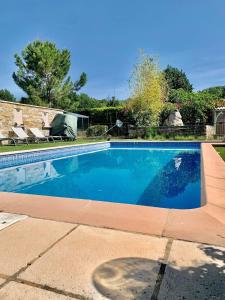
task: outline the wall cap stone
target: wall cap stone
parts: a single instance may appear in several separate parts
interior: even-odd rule
[[[0,99],[0,103],[3,103],[15,105],[27,107],[31,107],[40,109],[44,109],[56,111],[63,112],[61,113],[65,112],[64,110],[55,108],[46,107],[42,106],[38,106],[34,105],[21,103],[19,102],[15,102],[5,101]]]

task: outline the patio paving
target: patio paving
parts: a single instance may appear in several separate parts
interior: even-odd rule
[[[15,300],[33,300],[52,299],[67,300],[74,299],[87,300],[91,299],[98,300],[106,299],[119,300],[129,299],[134,300],[191,299],[225,299],[225,248],[221,247],[166,238],[82,225],[76,225],[67,223],[28,218],[0,231],[0,299]]]
[[[44,220],[27,218],[26,220],[18,222],[0,231],[0,273],[7,275],[12,275],[17,272],[25,266],[39,255],[60,238],[67,233],[76,226],[73,224],[69,224],[52,221],[46,221]]]
[[[170,300],[179,299],[225,299],[225,248],[217,247],[195,243],[191,243],[175,240],[173,243],[164,276],[161,286],[158,299],[161,300],[166,299]]]
[[[61,295],[56,293],[30,286],[14,282],[11,282],[8,284],[0,290],[0,299],[3,300],[23,300],[27,299],[32,300],[73,300],[77,298],[72,298],[68,296]]]
[[[95,299],[107,299],[107,295],[114,299],[131,299],[134,294],[139,298],[144,289],[148,294],[152,294],[159,270],[160,266],[159,260],[163,258],[166,245],[167,239],[121,232],[112,230],[82,226],[77,229],[59,243],[45,255],[20,275],[20,278],[29,281],[44,285],[45,284],[52,287],[78,294]]]

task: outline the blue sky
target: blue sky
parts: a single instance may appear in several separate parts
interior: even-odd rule
[[[185,71],[196,90],[216,85],[225,85],[225,0],[219,0],[124,0],[9,0],[1,2],[0,35],[0,88],[9,88],[18,98],[22,94],[21,90],[15,85],[11,75],[16,68],[14,62],[14,53],[20,53],[29,42],[37,39],[54,41],[59,48],[67,48],[71,51],[72,59],[72,66],[70,72],[71,78],[75,81],[83,70],[88,74],[88,85],[81,90],[96,98],[102,98],[114,95],[119,98],[125,98],[129,95],[128,82],[132,67],[136,60],[140,49],[144,49],[147,54],[160,56],[160,62],[162,69],[168,64],[181,68]]]

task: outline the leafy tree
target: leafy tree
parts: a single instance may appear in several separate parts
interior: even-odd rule
[[[121,101],[117,100],[114,95],[112,98],[107,99],[107,102],[108,100],[107,106],[114,107],[120,106],[121,105]]]
[[[194,89],[193,88],[188,79],[186,75],[183,71],[169,65],[168,65],[166,69],[164,71],[165,77],[168,84],[169,88],[173,90],[173,89],[177,90],[178,89],[182,89],[188,92],[190,92]]]
[[[116,99],[115,98],[115,97],[104,99],[96,99],[91,97],[84,93],[80,93],[82,94],[76,94],[77,108],[77,109],[82,110],[95,108],[110,107],[117,107],[122,105],[123,103],[124,102]]]
[[[87,82],[86,74],[82,72],[80,79],[74,83],[73,83],[68,75],[71,63],[70,60],[70,52],[66,49],[61,50],[57,49],[55,44],[47,41],[44,42],[37,40],[27,46],[22,52],[20,57],[17,53],[15,56],[16,61],[15,61],[18,71],[13,73],[13,78],[18,86],[24,90],[28,96],[28,100],[23,99],[23,102],[26,102],[38,105],[47,105],[55,107],[69,107],[74,99],[75,92],[81,88]]]
[[[214,96],[216,100],[220,99],[224,99],[225,97],[225,86],[218,86],[216,87],[211,87],[203,90],[203,92],[206,92]]]
[[[210,116],[211,112],[214,107],[215,103],[214,99],[215,99],[214,95],[204,91],[200,92],[187,92],[182,89],[177,89],[179,90],[173,90],[172,94],[170,96],[170,100],[172,103],[176,103],[176,104],[180,109],[180,110],[184,124],[206,123],[208,120]]]
[[[8,101],[13,102],[17,101],[16,100],[16,98],[14,96],[9,90],[5,89],[1,89],[0,92],[0,100]]]
[[[176,90],[175,89],[171,90],[170,89],[169,96],[169,102],[174,103],[182,103],[183,100],[188,99],[191,97],[189,96],[193,94],[190,92],[185,91],[185,90],[181,88]]]
[[[90,97],[86,94],[84,93],[79,94],[81,95],[77,95],[78,106],[77,107],[79,110],[93,108],[103,107],[107,106],[107,100],[98,100],[94,98]]]
[[[158,63],[155,59],[150,57],[146,54],[142,53],[138,62],[134,67],[132,75],[130,80],[131,98],[128,102],[128,110],[130,110],[137,126],[154,126],[158,124],[161,110],[162,110],[164,102],[167,97],[167,84],[164,75],[164,73],[160,71]]]
[[[206,123],[208,122],[215,104],[214,99],[214,97],[210,94],[206,92],[198,92],[194,93],[187,93],[183,98],[181,101],[181,105],[180,110],[182,117],[183,120],[185,124]]]

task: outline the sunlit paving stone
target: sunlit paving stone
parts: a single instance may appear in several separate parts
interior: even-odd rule
[[[39,284],[46,285],[63,290],[95,299],[149,299],[153,292],[160,266],[159,260],[163,259],[165,248],[167,243],[167,239],[122,232],[114,230],[96,228],[84,226],[79,226],[78,228],[51,249],[24,272],[20,275],[20,279],[34,282]]]
[[[0,231],[0,273],[6,275],[12,275],[17,272],[22,268],[27,266],[27,264],[63,236],[75,226],[74,224],[70,224],[62,223],[51,221],[28,218],[26,220],[19,222]]]
[[[197,299],[202,300],[215,299],[220,300],[225,299],[225,249],[223,248],[209,245],[205,245],[180,241],[174,241],[171,250],[169,260],[169,264],[166,268],[159,295],[159,300],[167,299],[171,300],[178,299]]]
[[[0,299],[9,300],[61,300],[70,300],[74,299],[76,300],[77,299],[73,297],[73,298],[49,291],[42,289],[14,282],[11,282],[6,285],[0,290]]]

